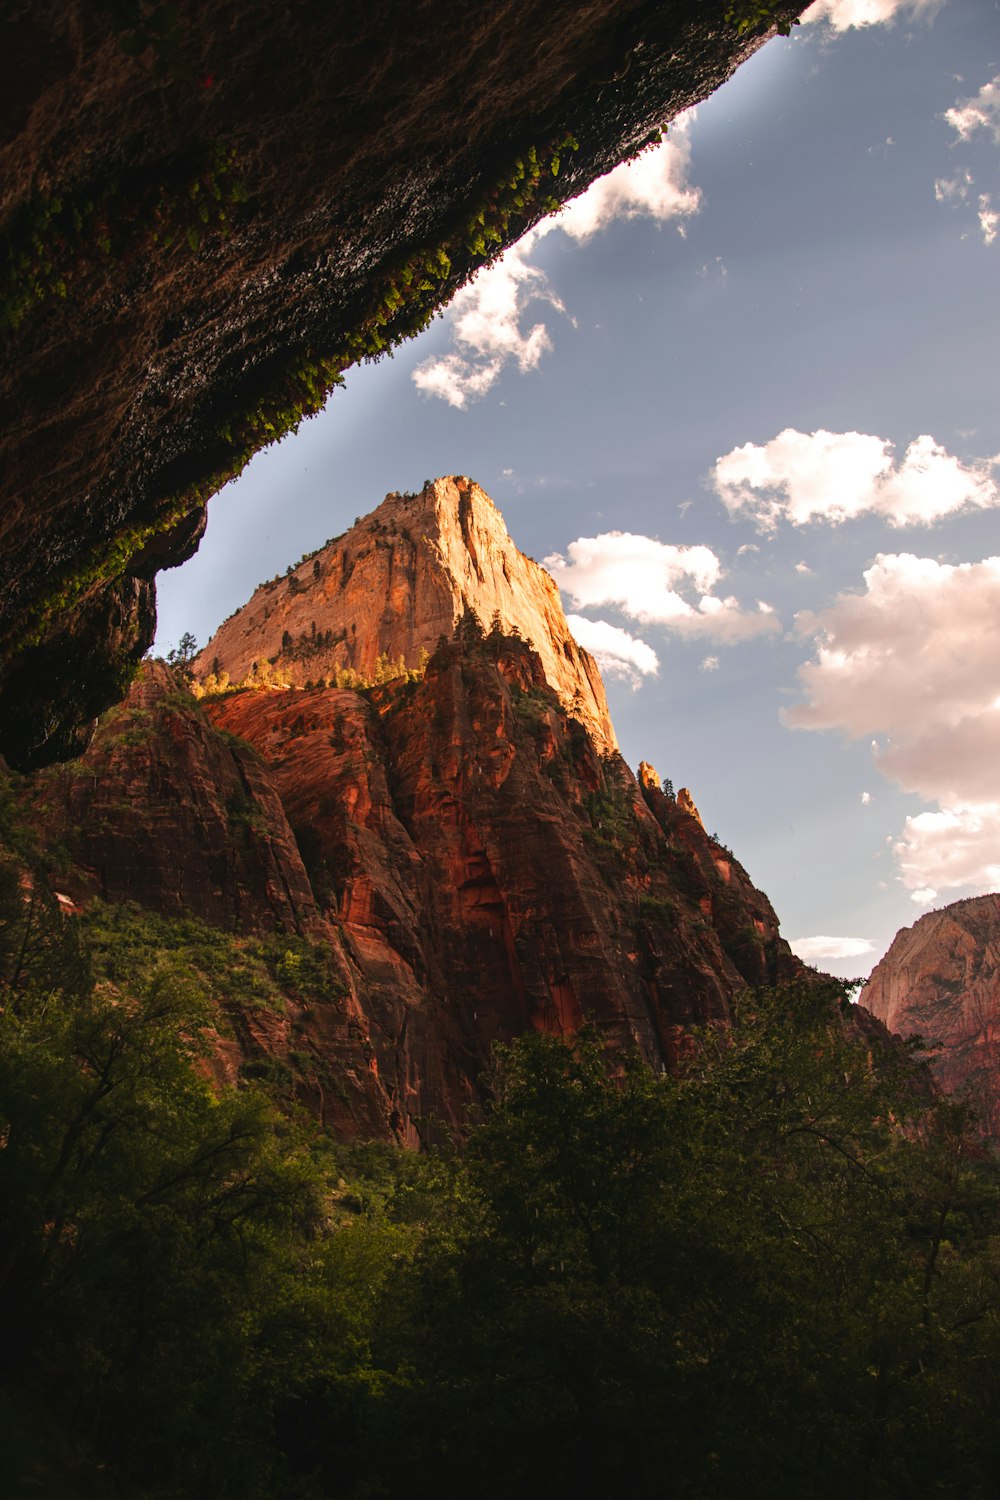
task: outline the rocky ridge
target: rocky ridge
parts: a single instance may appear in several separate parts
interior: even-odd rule
[[[332,676],[338,668],[350,667],[364,677],[373,678],[379,656],[414,668],[444,638],[448,640],[467,611],[486,629],[496,620],[502,633],[520,635],[538,652],[545,678],[568,710],[585,725],[602,752],[618,748],[597,663],[571,636],[554,579],[514,546],[498,508],[479,485],[462,475],[428,481],[419,494],[390,494],[375,511],[281,576],[261,585],[249,601],[220,627],[194,663],[200,674],[225,672],[233,683],[250,677],[259,661],[274,667],[283,682],[299,686]]]
[[[991,894],[960,901],[928,913],[898,933],[862,991],[858,1001],[892,1031],[904,1036],[921,1035],[927,1044],[932,1071],[945,1093],[968,1096],[978,1112],[985,1134],[1000,1137],[1000,894]]]

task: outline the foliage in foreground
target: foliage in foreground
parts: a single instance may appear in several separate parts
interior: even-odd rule
[[[0,1447],[14,1492],[156,1500],[478,1495],[749,1497],[982,1497],[995,1493],[998,1452],[998,1175],[959,1106],[932,1100],[909,1055],[866,1040],[832,990],[799,985],[743,997],[731,1032],[704,1034],[679,1079],[623,1059],[614,1073],[597,1039],[526,1038],[497,1055],[492,1104],[460,1158],[419,1158],[382,1147],[339,1148],[279,1112],[257,1087],[216,1094],[198,1065],[208,1016],[196,992],[165,963],[122,985],[93,979],[77,931],[0,863]]]

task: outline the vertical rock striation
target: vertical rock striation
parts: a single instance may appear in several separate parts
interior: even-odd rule
[[[372,514],[282,575],[259,586],[249,602],[221,625],[195,664],[201,673],[224,670],[234,682],[249,677],[258,661],[273,665],[284,682],[302,686],[347,667],[371,678],[379,655],[415,667],[422,652],[432,652],[442,634],[449,641],[457,624],[468,611],[486,628],[496,619],[505,634],[520,634],[539,654],[546,680],[604,750],[618,749],[601,678],[594,659],[571,636],[555,582],[546,571],[514,546],[498,508],[477,483],[461,475],[429,481],[418,495],[390,494]]]

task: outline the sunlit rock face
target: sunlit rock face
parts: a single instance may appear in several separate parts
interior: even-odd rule
[[[273,665],[282,681],[299,685],[331,677],[337,668],[349,667],[372,678],[379,656],[413,667],[435,648],[442,634],[448,640],[467,611],[487,630],[495,622],[503,634],[519,634],[537,651],[545,678],[566,708],[585,725],[601,751],[618,748],[595,660],[573,640],[555,583],[546,571],[516,548],[493,501],[473,480],[460,476],[429,481],[418,495],[390,494],[373,513],[283,576],[260,585],[250,601],[218,630],[197,661],[201,673],[224,670],[234,682],[248,678],[259,661]]]
[[[907,1036],[921,1034],[931,1054],[931,1067],[945,1092],[969,1097],[980,1116],[984,1133],[1000,1137],[1000,895],[992,894],[957,902],[921,917],[912,927],[901,929],[861,993],[860,1002],[892,1031]]]
[[[765,39],[766,29],[738,29],[727,0],[534,0],[494,5],[438,0],[433,4],[275,6],[267,0],[214,0],[174,6],[35,0],[4,7],[0,101],[0,470],[0,754],[24,769],[77,753],[96,714],[117,700],[155,631],[152,578],[196,546],[207,501],[253,454],[318,407],[339,371],[416,330],[489,254],[514,241],[558,198],[573,197],[644,144],[666,121],[709,95]],[[496,212],[497,195],[533,151],[539,179]],[[804,7],[792,1],[774,13],[785,20]],[[491,215],[488,244],[479,215]]]

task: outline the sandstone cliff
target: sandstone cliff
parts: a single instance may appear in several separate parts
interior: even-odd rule
[[[769,904],[735,861],[645,768],[641,787],[617,755],[604,755],[547,684],[540,657],[522,641],[495,633],[484,641],[460,629],[459,639],[436,650],[421,681],[398,681],[361,693],[342,689],[245,691],[197,704],[163,668],[152,665],[79,763],[23,779],[19,794],[59,857],[59,888],[82,905],[94,895],[199,918],[231,933],[281,932],[304,937],[331,955],[331,991],[317,999],[288,986],[278,1011],[225,1000],[232,1041],[219,1051],[222,1071],[272,1060],[288,1071],[296,1092],[338,1132],[352,1138],[380,1135],[419,1144],[443,1125],[462,1130],[494,1043],[532,1027],[567,1034],[592,1021],[612,1046],[637,1046],[648,1059],[672,1066],[691,1026],[725,1018],[735,989],[798,973]]]
[[[593,658],[575,642],[568,628],[556,584],[543,568],[515,548],[500,512],[479,485],[465,477],[448,477],[428,482],[418,495],[390,494],[376,510],[288,572],[260,586],[249,602],[220,627],[195,663],[201,673],[225,671],[234,682],[246,679],[259,659],[272,663],[283,681],[298,686],[331,676],[338,667],[350,667],[370,679],[380,655],[413,667],[435,648],[441,635],[449,640],[466,611],[474,614],[485,629],[497,620],[503,634],[519,634],[538,652],[546,680],[604,751],[618,748],[600,675]]]
[[[923,1036],[931,1053],[931,1066],[938,1081],[946,1093],[968,1096],[979,1113],[983,1128],[990,1136],[1000,1136],[1000,895],[992,894],[958,902],[923,916],[911,927],[900,930],[861,993],[859,1002],[896,1034]]]
[[[0,24],[0,398],[3,486],[0,496],[0,753],[24,768],[78,753],[95,714],[118,698],[154,633],[154,575],[196,547],[207,499],[257,451],[318,409],[345,369],[417,332],[471,272],[549,210],[641,147],[668,118],[709,95],[764,38],[772,17],[787,20],[804,6],[778,0],[749,31],[728,20],[729,0],[511,0],[490,4],[274,5],[265,0],[93,3],[89,0],[12,0]]]

